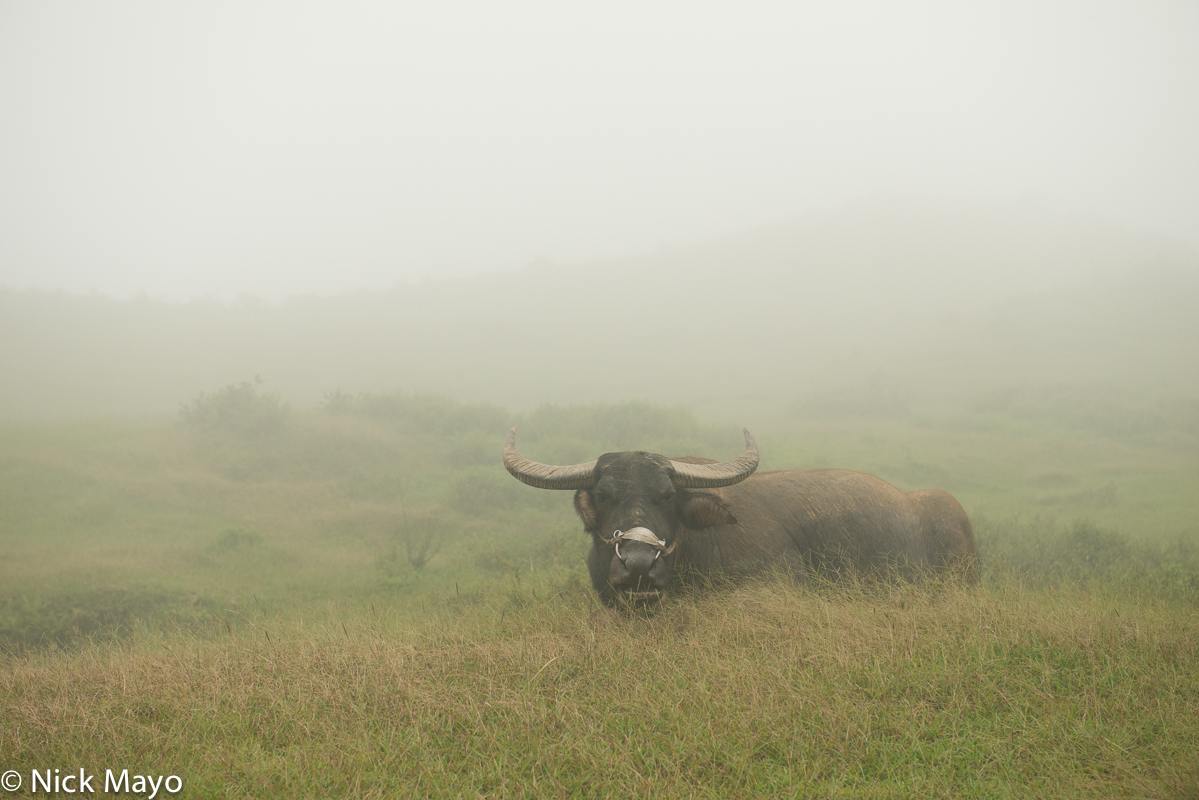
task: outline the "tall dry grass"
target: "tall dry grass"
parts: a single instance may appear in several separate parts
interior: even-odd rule
[[[584,590],[531,585],[490,599],[451,597],[419,620],[385,609],[330,607],[316,620],[263,619],[175,636],[146,630],[125,641],[10,657],[0,671],[0,745],[5,769],[115,769],[181,775],[187,796],[534,797],[1172,797],[1199,793],[1199,611],[1193,604],[1144,601],[1076,585],[1034,591],[1014,582],[971,590],[952,585],[807,585],[765,582],[674,598],[656,614],[635,616],[598,609]]]

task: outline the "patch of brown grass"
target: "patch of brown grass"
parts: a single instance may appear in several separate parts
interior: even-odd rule
[[[1014,585],[994,590],[874,585],[811,588],[765,583],[677,599],[652,616],[596,611],[588,594],[522,594],[481,604],[454,601],[420,621],[335,608],[315,622],[281,619],[198,635],[141,633],[130,642],[10,658],[0,672],[0,748],[10,769],[115,769],[180,775],[192,796],[604,796],[722,797],[779,794],[806,796],[1163,796],[1189,791],[1199,746],[1199,612],[1188,606],[1146,603],[1074,589],[1030,592]]]

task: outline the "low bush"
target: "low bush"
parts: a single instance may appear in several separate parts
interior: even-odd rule
[[[228,385],[209,394],[201,393],[192,402],[182,406],[179,413],[180,420],[186,427],[204,434],[236,437],[251,440],[260,440],[278,436],[284,429],[291,410],[276,393],[259,391],[259,381]]]

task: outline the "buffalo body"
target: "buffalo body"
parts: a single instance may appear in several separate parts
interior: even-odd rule
[[[576,489],[574,506],[593,542],[587,563],[594,587],[605,602],[615,604],[657,602],[673,582],[741,577],[784,569],[800,576],[811,570],[869,573],[891,570],[913,576],[930,571],[954,571],[976,581],[977,552],[971,524],[960,504],[949,494],[935,489],[904,493],[879,478],[853,471],[832,469],[754,473],[758,459],[756,444],[746,431],[746,450],[737,460],[720,463],[693,457],[673,459],[641,451],[605,454],[592,463],[556,468],[527,461],[515,450],[515,428],[505,448],[505,465],[518,479],[541,488]]]

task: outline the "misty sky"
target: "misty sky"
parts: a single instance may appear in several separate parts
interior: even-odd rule
[[[1193,2],[1087,2],[918,3],[304,3],[0,3],[0,285],[175,297],[337,293],[432,277],[508,269],[537,261],[578,263],[695,242],[812,209],[879,194],[997,199],[1037,198],[1050,207],[1105,216],[1116,224],[1199,243],[1199,3]]]

